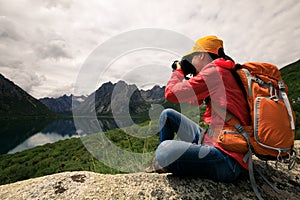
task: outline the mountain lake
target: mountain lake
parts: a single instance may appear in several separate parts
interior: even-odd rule
[[[78,122],[85,122],[89,123],[90,119],[78,120],[77,121],[77,129],[73,118],[67,118],[65,119],[59,119],[56,121],[49,119],[40,119],[4,120],[0,120],[0,154],[11,154],[22,151],[42,145],[49,143],[53,143],[62,140],[74,137],[78,137],[83,136],[89,134],[88,131],[83,131],[78,126]],[[98,118],[98,126],[97,130],[105,131],[113,129],[120,127],[112,118]]]

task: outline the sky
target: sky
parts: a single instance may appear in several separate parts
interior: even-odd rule
[[[171,72],[170,66],[174,59],[180,59],[183,53],[192,50],[192,42],[205,35],[216,35],[224,41],[225,52],[240,63],[251,61],[268,62],[276,65],[280,68],[299,59],[300,55],[299,39],[300,35],[300,0],[294,0],[204,0],[101,0],[91,0],[85,1],[71,0],[0,0],[0,73],[36,98],[49,97],[58,97],[65,94],[88,95],[105,82],[123,80],[131,84],[135,84],[142,89],[147,89],[156,84],[164,85],[170,76]],[[172,44],[181,46],[180,50],[173,49]],[[143,44],[143,34],[147,35],[147,42]],[[79,84],[82,88],[86,85],[85,90],[77,90]],[[149,38],[153,43],[149,43]]]

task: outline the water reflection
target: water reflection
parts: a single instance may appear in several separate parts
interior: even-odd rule
[[[64,135],[64,136],[54,132],[50,133],[44,133],[40,132],[36,134],[35,134],[13,149],[7,152],[10,154],[22,151],[28,149],[33,148],[37,146],[44,145],[44,144],[58,142],[56,141],[67,139],[73,137],[80,137],[77,135]]]
[[[74,137],[78,137],[86,134],[78,133],[81,131],[76,129],[74,123],[74,119],[70,119],[61,119],[54,122],[48,119],[12,120],[4,120],[0,121],[0,154],[14,153],[49,143],[57,142],[57,141]],[[112,129],[118,128],[117,124],[115,123],[114,119],[101,118],[97,120],[103,132]]]
[[[17,146],[22,143],[28,138],[39,132],[52,121],[49,119],[37,119],[33,118],[35,119],[25,119],[19,120],[21,119],[7,120],[0,120],[0,154],[6,154],[9,150],[13,149]]]

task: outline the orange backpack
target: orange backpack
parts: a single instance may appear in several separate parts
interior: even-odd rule
[[[280,161],[284,158],[289,158],[289,164],[288,168],[292,169],[295,163],[295,159],[290,159],[296,157],[296,152],[294,148],[295,124],[295,116],[287,96],[288,90],[281,77],[280,72],[277,67],[268,63],[262,63],[246,63],[242,65],[238,65],[236,70],[237,78],[245,92],[250,111],[251,118],[251,122],[250,126],[241,126],[239,120],[231,114],[214,105],[212,109],[228,123],[232,128],[225,128],[220,133],[218,137],[217,142],[221,147],[230,151],[245,153],[244,163],[249,159],[249,171],[251,184],[258,198],[262,199],[256,187],[253,174],[252,157],[252,153],[262,160],[275,160]]]

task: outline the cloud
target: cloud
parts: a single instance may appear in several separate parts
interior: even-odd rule
[[[38,57],[42,59],[50,58],[57,59],[55,60],[64,58],[71,59],[72,57],[68,51],[68,48],[66,42],[63,40],[55,39],[57,40],[53,40],[46,42],[44,45],[43,43],[38,45],[37,46],[35,50]]]
[[[6,40],[13,40],[17,41],[21,39],[22,38],[18,33],[16,29],[16,23],[15,23],[11,20],[4,16],[0,16],[0,39],[1,41]]]
[[[38,87],[44,85],[46,82],[47,84],[47,79],[45,75],[41,75],[37,73],[27,70],[23,68],[19,68],[17,69],[9,70],[7,74],[8,74],[8,78],[13,81],[17,85],[22,87],[22,89],[29,93],[32,93],[36,87]]]
[[[36,0],[37,3],[38,1],[45,5],[48,8],[59,7],[63,9],[68,9],[72,6],[73,2],[73,0],[43,0],[45,1]]]
[[[44,97],[48,97],[50,96],[56,98],[57,98],[65,94],[68,95],[74,94],[73,93],[74,89],[74,85],[72,84],[64,83],[66,84],[61,84],[57,85],[53,84],[52,86],[56,85],[54,86],[56,87],[42,87],[42,89],[46,91],[47,89],[48,91],[48,92],[44,94],[43,98]],[[37,92],[36,90],[35,92]]]
[[[63,94],[71,91],[71,87],[75,84],[77,75],[82,65],[91,53],[100,45],[121,33],[141,28],[154,28],[170,30],[184,35],[194,40],[209,34],[215,34],[224,40],[225,51],[238,62],[255,61],[271,62],[281,67],[299,59],[300,51],[299,45],[300,31],[300,23],[299,19],[300,1],[296,0],[277,1],[271,0],[236,1],[232,0],[210,0],[192,1],[171,0],[161,1],[157,0],[149,1],[130,0],[124,1],[117,0],[105,1],[92,0],[88,1],[60,0],[12,0],[8,1],[0,1],[0,72],[17,82],[31,94],[38,98],[40,97]],[[170,76],[169,65],[175,57],[169,56],[159,52],[148,52],[140,57],[139,63],[132,59],[122,59],[123,63],[117,62],[120,66],[108,70],[102,81],[114,80],[125,78],[142,86],[143,74],[139,72],[143,69],[149,81],[161,83]],[[141,66],[153,66],[149,59],[153,59],[153,53],[156,57],[157,66],[166,66],[163,71],[163,78],[157,79],[158,75],[151,73]],[[126,42],[131,43],[136,38],[129,38]],[[136,66],[136,72],[128,66]],[[148,60],[142,58],[148,56]],[[19,75],[13,76],[14,72]]]

